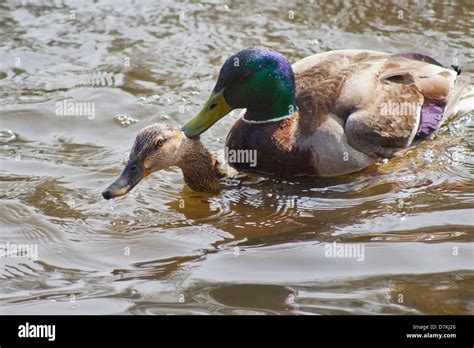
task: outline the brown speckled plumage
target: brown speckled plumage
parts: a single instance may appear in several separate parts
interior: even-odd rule
[[[220,190],[220,184],[219,179],[223,177],[219,164],[215,155],[205,148],[199,140],[188,140],[189,144],[186,151],[183,156],[182,160],[179,161],[179,166],[181,169],[183,174],[184,180],[189,187],[196,191],[214,192]]]

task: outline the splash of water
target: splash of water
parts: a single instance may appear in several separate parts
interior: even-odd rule
[[[138,120],[128,115],[122,114],[124,115],[116,115],[114,118],[114,119],[117,123],[123,127],[125,127],[129,126],[138,122]]]
[[[112,201],[114,200],[110,199],[108,200],[109,206],[111,211],[114,212],[114,206]]]
[[[17,137],[15,133],[12,131],[8,129],[4,129],[0,130],[0,141],[4,142],[8,142],[13,140]]]

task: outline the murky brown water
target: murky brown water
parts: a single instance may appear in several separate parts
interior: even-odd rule
[[[171,2],[99,1],[95,2],[9,1],[0,5],[0,128],[16,132],[16,139],[2,142],[0,154],[0,227],[2,243],[38,244],[38,259],[1,257],[0,314],[234,314],[269,313],[367,314],[384,313],[415,314],[441,314],[474,313],[474,223],[473,208],[474,128],[471,115],[460,117],[442,130],[434,141],[424,143],[403,157],[381,165],[379,173],[366,173],[320,183],[291,183],[250,176],[226,181],[226,188],[218,197],[197,193],[185,187],[178,168],[152,175],[128,196],[113,203],[113,210],[99,193],[122,169],[121,161],[140,128],[157,121],[179,126],[199,109],[213,85],[221,64],[231,54],[250,45],[265,45],[284,53],[293,61],[317,52],[343,48],[364,48],[386,51],[416,51],[430,55],[449,65],[457,62],[466,74],[474,74],[474,6],[471,1],[388,4],[384,1],[363,6],[359,1],[343,3],[264,1],[251,6],[247,2],[177,3]],[[95,103],[95,118],[55,116],[56,103],[65,99]],[[334,242],[365,246],[364,260],[325,257],[326,244]],[[222,150],[227,133],[237,113],[207,131],[202,138],[213,151]],[[118,115],[128,115],[139,121],[125,128],[113,119]]]

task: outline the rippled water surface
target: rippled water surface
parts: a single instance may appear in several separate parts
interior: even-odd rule
[[[226,180],[223,192],[213,196],[192,191],[185,186],[178,168],[151,175],[126,197],[109,204],[99,194],[120,171],[126,154],[138,130],[156,121],[178,126],[199,110],[213,85],[221,64],[230,55],[249,45],[267,45],[285,54],[292,62],[314,53],[343,48],[365,48],[392,52],[416,51],[433,56],[447,65],[457,63],[471,78],[474,72],[474,6],[472,1],[418,2],[345,2],[289,1],[176,3],[169,1],[8,1],[0,3],[0,129],[13,131],[0,133],[0,227],[2,243],[37,244],[38,259],[1,257],[0,314],[252,314],[256,313],[337,314],[474,314],[474,231],[473,202],[474,128],[471,115],[460,116],[443,128],[436,138],[409,151],[404,158],[381,164],[376,170],[338,179],[310,183],[284,182],[253,176]],[[56,103],[63,100],[94,102],[96,117],[58,117],[55,113]],[[238,115],[228,116],[201,137],[208,147],[215,151],[223,150],[226,134]],[[364,245],[365,259],[325,257],[326,244],[334,242]]]

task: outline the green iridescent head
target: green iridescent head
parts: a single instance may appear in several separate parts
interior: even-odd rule
[[[216,84],[206,104],[199,114],[188,121],[182,128],[187,137],[193,137],[202,133],[227,114],[233,109],[246,108],[245,119],[251,121],[265,121],[282,117],[296,110],[295,101],[295,82],[293,70],[287,59],[282,54],[266,48],[258,47],[252,47],[241,51],[227,59],[222,67]]]

